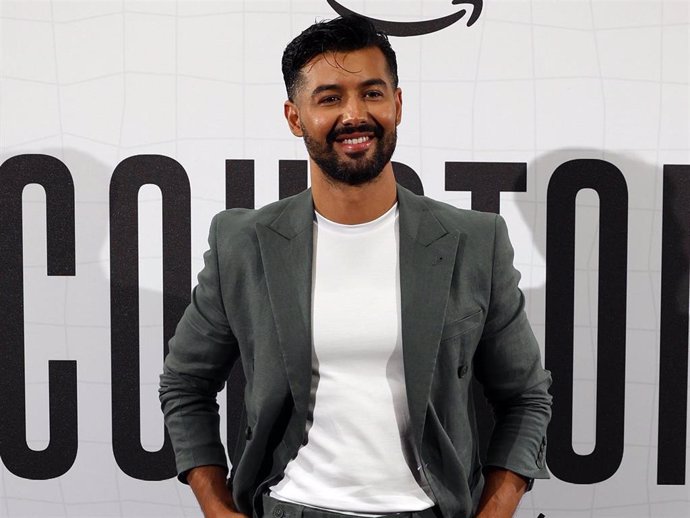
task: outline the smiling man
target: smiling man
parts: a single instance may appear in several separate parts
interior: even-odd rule
[[[177,328],[161,379],[161,401],[176,455],[179,478],[192,486],[206,517],[347,518],[353,515],[428,518],[510,517],[532,479],[548,477],[544,464],[546,426],[550,417],[549,375],[541,366],[539,351],[525,316],[505,223],[496,215],[462,210],[416,195],[396,184],[391,161],[403,107],[395,54],[386,37],[363,18],[347,17],[312,25],[288,45],[283,56],[283,71],[288,97],[283,110],[292,134],[303,138],[310,158],[311,190],[254,211],[235,209],[218,214],[212,223],[204,267],[190,305]],[[219,437],[216,397],[238,358],[247,378],[242,438],[231,452],[232,471],[228,482],[225,453]],[[470,380],[477,377],[494,409],[496,420],[485,465],[481,465]]]
[[[311,71],[301,82],[300,89],[293,96],[299,98],[299,105],[291,98],[285,105],[285,114],[291,129],[295,135],[303,137],[309,155],[322,172],[337,183],[341,182],[351,186],[364,184],[375,179],[390,162],[396,143],[396,127],[400,120],[402,102],[400,90],[393,87],[382,52],[376,46],[351,52],[334,52],[329,55],[319,55],[306,65]],[[343,104],[345,102],[345,113],[341,113]]]
[[[311,160],[312,192],[317,213],[339,223],[356,224],[371,221],[393,206],[396,198],[395,179],[390,161],[397,141],[396,129],[401,120],[402,94],[380,47],[373,46],[349,51],[329,51],[313,57],[293,73],[290,67],[294,67],[289,46],[284,56],[284,72],[289,98],[283,109],[292,133],[303,138]]]

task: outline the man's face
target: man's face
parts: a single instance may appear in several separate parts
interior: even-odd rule
[[[349,52],[331,52],[318,55],[303,67],[299,86],[293,102],[288,101],[285,105],[285,114],[293,134],[303,137],[309,154],[313,162],[332,181],[353,185],[360,185],[375,179],[390,160],[396,145],[396,126],[400,123],[402,101],[400,89],[394,89],[384,55],[377,47],[372,47]]]

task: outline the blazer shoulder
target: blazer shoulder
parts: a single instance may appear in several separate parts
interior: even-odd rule
[[[449,231],[454,230],[463,233],[471,233],[475,232],[488,233],[483,235],[492,235],[497,223],[497,219],[503,219],[498,214],[460,208],[445,202],[433,199],[426,196],[414,194],[408,191],[407,195],[412,196],[416,203],[424,210],[428,210]]]
[[[216,214],[213,218],[211,228],[219,236],[237,238],[255,236],[257,224],[269,226],[283,215],[304,206],[312,206],[310,189],[298,194],[270,203],[258,209],[238,208],[226,209]]]

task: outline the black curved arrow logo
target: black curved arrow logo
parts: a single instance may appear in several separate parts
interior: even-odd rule
[[[380,30],[391,36],[415,36],[427,34],[439,31],[453,24],[465,16],[467,10],[463,9],[455,13],[444,17],[429,20],[412,22],[399,22],[377,19],[365,16],[347,8],[335,0],[327,0],[327,2],[340,16],[354,15],[361,16],[368,19]],[[452,0],[452,5],[463,4],[472,4],[472,12],[467,22],[468,27],[474,24],[480,16],[483,5],[483,0]]]

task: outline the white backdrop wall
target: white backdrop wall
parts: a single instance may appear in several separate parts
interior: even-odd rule
[[[138,193],[139,323],[139,371],[111,372],[111,215],[126,217],[126,206],[108,196],[112,174],[122,160],[139,155],[161,155],[178,161],[189,179],[190,208],[173,201],[184,196],[184,181],[172,190],[174,222],[192,224],[187,293],[202,262],[210,217],[226,207],[226,159],[254,160],[255,206],[279,199],[279,160],[306,160],[303,143],[289,134],[281,112],[285,96],[279,61],[286,42],[317,19],[334,17],[335,11],[324,1],[0,1],[0,194],[5,201],[21,190],[12,182],[26,174],[22,211],[0,206],[3,258],[21,258],[19,269],[0,264],[1,285],[19,287],[1,295],[0,318],[9,332],[0,339],[4,379],[24,381],[25,401],[17,401],[17,389],[3,385],[0,448],[0,517],[167,517],[200,515],[189,489],[173,479],[145,480],[124,472],[113,451],[113,381],[124,387],[139,384],[140,422],[129,421],[126,429],[140,431],[142,448],[154,452],[163,446],[163,426],[156,393],[163,352],[163,253],[161,188],[145,184]],[[446,162],[525,163],[526,191],[501,193],[500,210],[508,221],[532,323],[549,366],[572,339],[572,451],[583,458],[597,450],[596,420],[622,413],[620,464],[600,481],[579,462],[558,469],[526,496],[516,516],[526,518],[544,512],[549,518],[610,517],[690,517],[690,484],[687,463],[687,377],[661,375],[662,250],[680,254],[668,266],[687,273],[690,191],[687,187],[690,161],[690,11],[688,1],[543,0],[486,0],[478,22],[467,28],[467,17],[439,31],[419,36],[391,38],[398,55],[404,110],[395,159],[415,170],[429,196],[469,209],[471,194],[446,189]],[[605,355],[624,379],[624,407],[597,409],[597,387],[608,380],[606,371],[597,381],[597,366],[609,335],[597,335],[598,323],[610,308],[599,308],[599,197],[588,187],[576,196],[573,330],[546,347],[547,197],[552,175],[559,166],[574,159],[600,159],[619,168],[629,200],[615,190],[610,206],[628,216],[622,227],[602,227],[627,257],[627,272],[602,270],[604,277],[621,274],[628,292],[614,314],[624,316],[624,356],[611,350]],[[51,162],[12,162],[18,157],[37,154],[53,156],[65,165],[74,184],[74,209],[59,195],[60,208],[47,219],[58,227],[74,214],[74,275],[48,275],[46,191],[33,181]],[[49,383],[49,360],[76,361],[77,444],[73,460],[46,462],[30,453],[50,447],[52,426],[70,425],[67,412],[49,420],[49,394],[71,384]],[[344,1],[340,3],[366,16],[393,21],[419,21],[450,15],[462,8],[447,1]],[[670,481],[658,475],[660,397],[674,408],[673,419],[665,419],[661,437],[685,435],[670,451],[675,472]],[[687,372],[688,330],[665,350],[667,363]],[[672,165],[676,181],[664,198],[664,165]],[[571,445],[550,438],[551,452],[569,452]],[[16,414],[15,408],[25,408],[26,446]],[[669,210],[666,248],[661,245],[665,203]],[[687,319],[687,293],[672,305]],[[8,236],[21,225],[22,248]],[[25,361],[17,363],[17,342],[23,347]],[[56,240],[70,249],[69,232]],[[553,214],[566,209],[553,197]],[[161,168],[161,183],[175,176]],[[185,242],[183,229],[169,243]],[[570,406],[557,400],[555,410]],[[28,452],[26,464],[17,450]]]

